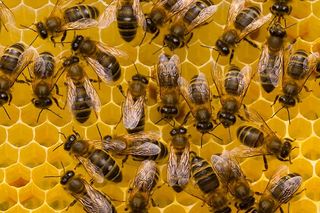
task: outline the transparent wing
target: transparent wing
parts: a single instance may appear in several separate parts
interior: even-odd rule
[[[16,79],[27,67],[28,66],[33,62],[35,58],[39,55],[36,49],[32,47],[28,47],[20,56],[18,60],[17,66],[17,70],[14,72],[13,77]],[[14,82],[13,80],[12,85]]]
[[[158,140],[161,136],[161,135],[160,131],[142,131],[140,132],[119,136],[120,139],[130,142],[149,142]]]
[[[177,170],[177,174],[179,175],[178,184],[179,186],[183,186],[187,184],[189,180],[190,174],[189,154],[189,143],[185,148],[181,156]]]
[[[208,19],[212,17],[212,16],[217,10],[218,6],[216,5],[212,5],[208,7],[203,9],[196,18],[192,21],[188,27],[188,31],[190,32],[191,31],[195,28],[202,24],[204,24]]]
[[[14,15],[10,9],[1,1],[0,2],[0,18],[1,22],[5,25],[7,24],[14,25],[15,21]]]
[[[76,88],[72,80],[70,79],[72,78],[68,78],[67,81],[67,86],[68,84],[67,91],[67,100],[68,106],[69,106],[71,110],[74,102],[75,104],[75,99],[77,95],[76,92]]]
[[[221,96],[222,98],[224,94],[225,96],[224,87],[224,83],[223,85],[224,79],[224,73],[220,66],[216,63],[218,62],[213,62],[212,67],[212,75],[213,81],[215,85],[217,91],[221,101]]]
[[[96,91],[92,85],[89,79],[87,78],[85,78],[84,85],[84,87],[91,100],[93,108],[96,112],[100,112],[101,104],[100,99]]]
[[[180,73],[179,72],[179,67],[178,67],[180,62],[179,58],[177,55],[173,55],[168,61],[167,55],[166,57],[163,53],[159,58],[158,68],[157,70],[158,82],[160,86],[160,94],[162,94],[163,87],[167,86],[162,83],[165,82],[165,84],[169,84],[173,86],[173,85],[177,85],[177,81],[179,77]]]
[[[271,19],[272,15],[270,12],[269,14],[261,17],[255,21],[250,24],[242,31],[241,32],[239,36],[240,40],[246,36],[250,33],[254,31],[259,28]]]
[[[123,123],[126,129],[134,129],[138,124],[143,115],[144,111],[144,96],[141,96],[137,99],[139,100],[134,101],[130,92],[128,92],[124,103],[123,110]]]
[[[247,158],[252,157],[261,156],[265,154],[267,154],[264,148],[262,147],[254,148],[243,145],[239,145],[241,146],[238,146],[229,151],[231,156],[235,157],[236,158]]]
[[[190,99],[193,103],[196,103],[196,99],[195,101],[192,94],[195,93],[196,93],[202,97],[200,97],[198,98],[202,100],[206,100],[210,99],[210,91],[208,83],[204,74],[205,73],[200,72],[196,78],[192,80],[195,80],[193,81],[198,83],[192,87],[188,87],[188,92]]]
[[[94,180],[98,183],[103,183],[104,181],[104,176],[102,171],[94,165],[86,158],[80,156],[76,156],[76,157],[84,167],[89,175],[94,178]]]
[[[236,17],[240,11],[244,9],[246,0],[232,0],[231,4],[229,8],[227,22],[226,29],[230,27],[234,22]]]
[[[186,8],[194,2],[194,0],[178,0],[171,8],[170,13],[171,13],[170,17],[173,17],[171,16],[175,15]],[[167,2],[167,0],[163,1],[161,2]]]
[[[116,22],[116,18],[117,2],[119,1],[115,0],[110,4],[108,5],[104,11],[99,17],[98,22],[98,26],[101,28],[106,28],[110,26],[115,20]]]
[[[133,182],[134,188],[136,188],[140,190],[138,191],[147,192],[151,192],[153,187],[153,183],[155,179],[158,174],[158,172],[155,161],[150,160],[147,160],[143,161],[138,169],[137,174],[134,180],[134,184]]]
[[[212,155],[211,157],[211,161],[212,167],[215,173],[219,176],[220,180],[223,184],[227,185],[229,178],[230,174],[228,167],[228,161],[224,158],[222,156],[216,155]]]
[[[132,5],[134,13],[135,13],[135,15],[137,18],[139,26],[144,26],[145,24],[145,19],[144,14],[141,8],[140,4],[140,0],[133,0],[133,5]]]
[[[250,109],[250,110],[246,112],[249,113],[249,120],[253,122],[255,122],[259,124],[262,130],[263,131],[267,133],[269,135],[276,135],[276,134],[271,127],[267,124],[265,120],[260,113],[253,109]]]
[[[280,205],[288,202],[294,195],[300,187],[302,183],[302,177],[300,176],[294,176],[296,177],[292,177],[284,182],[280,192],[281,192],[279,196],[280,198],[278,205],[280,206]]]
[[[140,143],[133,143],[126,149],[122,151],[122,154],[132,155],[147,156],[151,156],[159,154],[161,150],[160,147],[155,144],[150,142],[146,142],[142,143],[138,142]]]
[[[226,151],[226,150],[222,153],[223,159],[224,157],[227,162],[228,162],[228,167],[229,165],[232,175],[232,177],[240,178],[244,178],[245,176],[242,171],[239,163],[231,154],[230,151]]]
[[[240,96],[241,104],[246,94],[250,84],[253,77],[253,75],[252,71],[251,66],[247,65],[243,67],[240,72],[242,74],[242,78],[239,82],[239,88],[242,88],[242,92]]]
[[[70,22],[66,23],[62,26],[62,31],[71,30],[80,30],[87,29],[95,27],[97,27],[99,24],[98,20],[92,19],[81,19],[79,20],[74,22]]]
[[[108,152],[109,151],[115,152],[115,153],[119,154],[124,150],[126,149],[127,145],[124,141],[112,139],[111,141],[104,140],[102,141],[95,141],[95,144],[100,144],[98,145],[102,147],[103,148],[99,148]]]
[[[289,173],[289,169],[286,165],[282,165],[280,166],[279,166],[270,178],[266,188],[266,191],[270,191],[276,184],[277,186],[277,184],[281,178]]]
[[[108,53],[114,55],[112,56],[128,57],[127,53],[117,48],[108,46],[105,44],[101,42],[99,42],[98,41],[97,46],[100,51]]]
[[[178,165],[178,160],[176,154],[175,156],[175,151],[172,145],[170,147],[170,152],[168,161],[167,170],[167,180],[169,185],[172,186],[176,185],[178,181],[179,178],[178,177],[177,171]]]
[[[113,82],[112,77],[112,72],[103,66],[96,60],[94,58],[88,57],[87,56],[87,60],[90,65],[94,70],[101,80],[102,79],[105,83],[109,84]]]

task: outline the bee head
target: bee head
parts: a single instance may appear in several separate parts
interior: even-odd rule
[[[172,187],[175,192],[180,193],[182,190],[183,192],[183,187],[182,187],[178,185],[173,185]]]
[[[150,17],[147,17],[145,20],[146,25],[145,27],[145,31],[146,31],[153,34],[154,32],[155,34],[158,30],[158,29],[156,25],[152,20]]]
[[[72,171],[70,170],[68,171],[62,176],[60,180],[60,184],[65,185],[66,185],[71,178],[74,177],[75,173]]]
[[[271,13],[277,16],[289,15],[290,14],[292,9],[291,6],[289,6],[286,2],[278,1],[274,3],[270,8]]]
[[[44,39],[48,38],[48,32],[46,27],[43,22],[39,22],[35,24],[36,26],[37,31],[41,38]]]
[[[296,101],[293,97],[285,95],[279,97],[279,101],[283,106],[288,107],[292,107],[296,105]]]
[[[168,46],[168,48],[172,51],[177,48],[179,48],[181,43],[179,38],[173,35],[169,34],[167,34],[166,36],[165,34],[164,41],[164,46]]]
[[[159,110],[160,113],[166,115],[168,117],[174,116],[178,114],[178,110],[177,107],[173,106],[162,106],[164,107],[160,107]]]
[[[287,33],[286,35],[286,30],[279,24],[275,24],[273,25],[269,28],[269,32],[271,36],[273,36],[277,37],[282,38],[286,37]]]
[[[77,37],[72,41],[71,46],[73,51],[77,51],[79,48],[81,44],[84,39],[85,38],[81,35],[77,35],[79,36],[75,36]]]
[[[132,199],[130,199],[129,205],[133,213],[134,212],[141,212],[141,211],[146,209],[148,204],[148,202],[145,198],[142,193],[136,193]]]
[[[255,198],[253,196],[249,196],[249,197],[241,201],[243,202],[239,203],[239,208],[242,210],[247,209],[254,205],[255,201]]]
[[[75,141],[77,141],[77,138],[75,134],[71,134],[73,135],[68,136],[64,145],[64,150],[69,151],[70,151]]]
[[[216,42],[216,44],[215,44],[217,49],[221,55],[225,56],[229,55],[230,51],[229,46],[224,42],[220,39],[219,38]]]
[[[180,134],[180,135],[185,134],[187,133],[187,129],[181,126],[182,127],[174,128],[170,131],[170,135],[173,136]]]
[[[220,111],[218,114],[218,118],[219,120],[225,128],[227,128],[233,125],[236,121],[236,116],[227,112]]]
[[[132,76],[132,80],[135,81],[139,81],[146,85],[147,85],[149,81],[148,80],[146,77],[140,74],[135,74],[137,75]]]
[[[64,60],[63,65],[64,67],[69,66],[73,64],[75,64],[79,62],[81,60],[76,56],[72,56]]]
[[[275,204],[273,200],[271,199],[265,198],[263,199],[262,199],[259,201],[258,208],[255,213],[260,212],[272,212],[275,206]]]
[[[281,149],[280,153],[279,154],[278,159],[284,161],[282,160],[286,160],[290,154],[292,149],[292,146],[290,142],[289,141],[285,141],[282,146]]]
[[[11,98],[11,93],[6,92],[2,91],[1,93],[0,91],[0,104],[1,106],[9,102],[10,102]]]
[[[213,129],[213,125],[212,122],[208,121],[201,121],[196,123],[196,128],[199,132],[204,133],[206,133],[212,130]]]
[[[50,97],[42,97],[38,99],[33,99],[32,102],[36,108],[47,108],[51,106],[52,105],[52,101]]]

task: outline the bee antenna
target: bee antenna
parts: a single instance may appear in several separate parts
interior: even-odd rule
[[[53,176],[44,176],[44,178],[58,178],[56,177],[60,178],[62,176],[51,175]]]
[[[63,173],[65,174],[65,168],[61,160],[60,162],[63,169]]]
[[[221,138],[216,135],[212,133],[209,132],[207,133],[213,136],[218,139],[218,140],[223,141]]]
[[[186,121],[187,122],[189,117],[191,113],[191,111],[189,111],[186,115],[181,125],[182,127],[185,123],[186,125]]]
[[[140,47],[142,45],[147,33],[146,30],[141,41],[139,45]]]
[[[272,118],[280,111],[286,106],[283,106],[277,110],[271,117]],[[290,124],[290,121],[289,122]]]
[[[102,142],[103,138],[101,132],[99,128],[98,124],[96,124],[96,127],[101,140]]]
[[[202,44],[200,46],[207,48],[212,49],[218,52],[218,49],[217,51],[216,47]]]
[[[1,107],[5,110],[4,111],[9,119],[10,121],[11,119],[11,118],[9,114],[4,106]]]
[[[32,46],[32,45],[37,39],[39,35],[37,34],[36,36],[29,45],[29,47]]]
[[[61,135],[66,139],[67,139],[67,138],[64,133],[60,132],[57,133]]]
[[[41,109],[38,115],[37,119],[37,123],[38,123],[40,116],[44,109]]]
[[[154,55],[166,47],[168,45],[165,45],[163,46],[154,52],[153,55]]]
[[[138,75],[139,74],[140,74],[135,63],[133,63],[135,69]]]
[[[37,31],[33,29],[29,26],[23,25],[21,24],[20,26],[26,29],[32,30],[32,31],[37,33]]]
[[[62,143],[60,144],[56,147],[53,149],[53,152],[63,145],[65,143]]]
[[[287,29],[297,24],[298,23],[294,23],[290,25],[285,27],[284,29]]]
[[[288,108],[286,108],[286,109],[288,116],[289,124],[291,124],[290,113]]]
[[[62,119],[62,117],[58,114],[52,110],[48,108],[45,110],[47,110],[54,114],[58,117]]]

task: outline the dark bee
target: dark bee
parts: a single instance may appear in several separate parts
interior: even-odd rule
[[[145,119],[144,106],[146,93],[146,89],[149,82],[147,78],[144,76],[140,74],[135,74],[137,75],[132,76],[132,80],[129,82],[129,86],[123,107],[123,123],[128,133],[133,133],[137,132],[145,130],[144,129]]]
[[[234,148],[231,152],[233,156],[245,158],[250,157],[262,155],[266,171],[268,167],[266,155],[274,155],[278,160],[283,161],[291,161],[290,154],[293,148],[291,144],[294,140],[287,138],[281,139],[269,126],[261,116],[261,115],[256,112],[250,114],[250,120],[259,124],[259,127],[257,128],[251,125],[247,125],[241,126],[237,129],[237,136],[239,141],[246,146],[241,146]]]
[[[296,101],[301,102],[299,96],[300,92],[304,87],[308,92],[308,89],[304,86],[308,79],[316,68],[317,61],[320,57],[318,53],[313,53],[309,54],[305,51],[300,49],[291,54],[288,62],[286,68],[285,72],[283,72],[282,81],[282,95],[277,95],[274,101],[274,105],[278,101],[281,103],[282,107],[274,113],[272,117],[276,115],[280,110],[284,108],[287,110],[289,123],[290,123],[290,114],[288,108],[296,106]]]
[[[164,119],[172,119],[179,114],[179,100],[180,92],[178,82],[177,82],[180,75],[179,68],[180,61],[178,56],[176,55],[169,57],[162,53],[159,58],[159,64],[158,62],[157,72],[158,82],[160,89],[160,97],[162,104],[158,108],[158,110],[161,114]]]
[[[111,202],[111,198],[102,193],[91,186],[88,182],[78,175],[75,175],[74,171],[69,170],[62,176],[60,180],[60,184],[63,185],[64,189],[72,195],[76,200],[69,205],[70,206],[74,205],[77,200],[83,207],[84,211],[88,213],[105,212],[112,213],[116,213],[116,209]]]
[[[33,72],[29,72],[32,79],[32,86],[33,92],[35,97],[32,99],[32,103],[33,103],[35,107],[41,109],[38,116],[37,123],[43,110],[48,110],[60,117],[60,116],[49,109],[53,102],[54,101],[57,106],[62,109],[57,100],[51,93],[54,88],[56,89],[56,94],[59,95],[59,91],[58,87],[56,83],[61,75],[57,76],[55,72],[55,58],[51,53],[47,52],[42,52],[39,56],[35,61],[33,69]]]
[[[98,96],[90,81],[87,76],[85,72],[80,64],[79,58],[75,56],[68,57],[63,63],[63,67],[67,70],[67,85],[68,89],[67,96],[67,101],[70,108],[75,118],[78,122],[83,123],[89,119],[92,109],[97,113],[100,109],[101,104]]]
[[[233,0],[230,6],[228,15],[227,24],[222,35],[218,39],[215,44],[216,48],[220,55],[227,56],[231,51],[230,59],[230,63],[232,61],[236,44],[240,43],[241,40],[244,39],[256,47],[253,43],[245,38],[249,34],[259,28],[263,25],[272,17],[271,13],[265,16],[261,16],[261,11],[258,7],[254,6],[247,7],[245,6],[246,0]]]
[[[135,213],[144,213],[148,212],[149,205],[149,201],[151,197],[153,191],[158,181],[159,177],[159,172],[158,170],[155,162],[150,160],[147,160],[142,162],[137,172],[132,184],[129,189],[128,206],[130,210],[130,212]]]
[[[189,181],[190,173],[190,169],[189,154],[190,146],[189,139],[187,134],[187,130],[183,127],[178,127],[171,130],[170,134],[172,138],[170,146],[170,151],[168,164],[167,171],[167,180],[169,185],[177,192],[181,192]]]
[[[220,182],[227,186],[229,191],[234,197],[236,200],[236,205],[237,209],[244,210],[250,209],[255,203],[254,193],[251,189],[248,181],[242,171],[238,162],[231,155],[228,151],[224,151],[221,155],[212,155],[211,160],[212,165],[215,172],[219,177]]]
[[[191,154],[191,175],[195,184],[194,185],[199,188],[202,194],[199,198],[203,200],[212,208],[214,213],[231,213],[231,208],[228,206],[229,202],[226,195],[228,191],[220,183],[217,176],[214,172],[210,164],[202,158],[194,154]]]
[[[178,14],[173,22],[170,26],[169,30],[169,34],[165,35],[163,42],[164,46],[166,46],[172,51],[175,49],[183,47],[190,41],[193,35],[192,30],[204,24],[208,21],[217,10],[217,6],[213,4],[210,0],[198,0],[189,5],[186,9]]]
[[[296,193],[302,183],[302,178],[299,174],[295,173],[288,173],[288,167],[284,166],[281,166],[270,179],[266,189],[262,195],[257,205],[256,209],[253,210],[252,213],[275,213],[280,207],[280,212],[284,212],[281,207],[281,205],[289,202],[297,193]]]
[[[250,66],[246,66],[240,70],[237,66],[231,65],[225,75],[223,74],[223,70],[214,65],[213,68],[213,80],[217,90],[219,98],[220,98],[221,108],[217,114],[217,117],[221,124],[226,128],[228,128],[233,125],[236,121],[236,116],[243,120],[245,119],[239,113],[242,105],[246,109],[243,104],[243,100],[246,94],[250,84],[251,80],[253,77],[252,70]]]
[[[3,28],[4,27],[7,32],[8,30],[6,25],[14,25],[15,23],[14,15],[10,9],[2,2],[4,1],[0,1],[0,31],[2,27],[3,24]]]
[[[24,44],[20,43],[16,43],[4,49],[3,54],[0,59],[0,107],[1,105],[7,114],[7,112],[3,106],[8,102],[9,106],[12,99],[11,88],[15,82],[20,82],[27,83],[18,79],[19,76],[28,65],[30,64],[37,54],[36,50],[31,47],[27,48]],[[10,118],[8,114],[6,115]]]
[[[280,75],[283,71],[284,44],[284,40],[287,34],[285,29],[280,24],[276,23],[269,28],[269,33],[270,35],[267,42],[264,46],[259,60],[258,69],[258,73],[260,74],[260,78],[261,84],[264,90],[269,93],[274,90],[274,88],[278,85],[278,81],[280,77]]]
[[[210,89],[205,75],[200,72],[199,75],[194,76],[191,80],[190,85],[183,77],[179,77],[178,82],[180,90],[190,109],[192,114],[196,121],[195,125],[197,130],[203,135],[213,130],[214,128],[212,121],[212,113],[211,98]],[[201,141],[201,147],[202,145],[202,139]],[[221,140],[218,136],[217,138]]]
[[[276,22],[280,23],[281,19],[283,19],[286,27],[286,19],[283,17],[290,14],[292,10],[292,6],[288,4],[292,0],[274,0],[274,2],[270,8],[271,13],[275,16],[273,21],[272,22],[272,23]]]
[[[78,160],[79,160],[81,165],[83,165],[86,170],[91,177],[98,183],[102,183],[106,180],[116,182],[120,182],[122,179],[122,174],[120,168],[112,157],[104,151],[103,143],[96,143],[96,141],[91,140],[87,140],[81,139],[79,134],[74,130],[74,134],[72,134],[67,137],[62,134],[65,137],[64,148],[67,151]],[[59,146],[55,148],[56,150]]]
[[[55,44],[55,40],[54,39],[62,34],[61,41],[62,42],[65,40],[67,31],[70,30],[79,30],[86,29],[99,26],[99,19],[98,21],[99,12],[97,8],[92,6],[86,5],[82,5],[80,4],[66,9],[66,7],[70,1],[62,0],[57,0],[55,6],[49,16],[45,20],[44,22],[39,22],[35,23],[36,31],[29,27],[23,26],[36,32],[42,39],[46,39],[50,36],[51,41]]]
[[[121,75],[121,68],[119,62],[115,56],[125,56],[127,54],[116,48],[110,47],[101,42],[91,40],[89,37],[85,38],[79,34],[73,41],[71,45],[73,51],[80,53],[86,60],[94,69],[97,74],[104,82],[108,83],[117,81]]]
[[[145,19],[143,13],[141,9],[139,0],[115,0],[109,5],[107,7],[104,13],[104,17],[102,21],[102,24],[104,28],[108,27],[112,22],[117,21],[118,29],[121,36],[126,42],[130,42],[136,37],[137,31],[138,26],[144,26]]]

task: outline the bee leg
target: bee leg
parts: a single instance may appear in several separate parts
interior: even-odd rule
[[[12,94],[10,92],[9,97],[8,104],[9,106],[12,100]]]
[[[74,127],[72,127],[72,130],[75,135],[79,138],[80,138],[80,134],[76,131]]]
[[[153,198],[151,198],[151,203],[153,207],[158,207],[159,205],[155,202]]]
[[[244,38],[244,42],[245,41],[255,48],[259,49],[260,51],[260,49],[257,44],[256,44],[252,41],[246,38]]]
[[[55,97],[52,97],[52,98],[57,106],[58,108],[63,110],[63,107],[61,107],[58,101]]]
[[[67,212],[68,210],[68,209],[76,204],[77,200],[73,200],[68,206],[66,209]]]
[[[262,171],[267,171],[268,169],[268,164],[267,160],[266,155],[261,156],[263,157],[264,167],[265,169]]]
[[[280,205],[280,213],[284,213],[284,211]]]
[[[271,108],[274,104],[275,106],[275,104],[278,100],[279,99],[279,95],[278,94],[275,98],[275,99],[272,105],[271,104]]]
[[[29,83],[32,83],[32,80],[27,78],[27,76],[23,73],[21,73],[25,80],[25,83],[26,81],[29,86]]]
[[[229,60],[229,64],[231,64],[234,56],[234,49],[232,49]]]
[[[126,98],[126,96],[121,85],[118,85],[117,87],[124,98]]]
[[[312,92],[312,89],[310,89],[305,85],[302,87],[306,90],[305,91],[309,93],[310,92]]]
[[[64,31],[60,41],[63,47],[65,45],[63,43],[66,38],[67,35],[67,31]]]
[[[122,162],[121,165],[123,169],[125,163],[128,159],[128,155],[127,154],[123,160],[122,158]]]
[[[51,36],[50,39],[54,46],[55,48],[56,45],[56,41],[54,40],[54,36]]]
[[[185,43],[186,47],[189,48],[189,46],[188,45],[191,40],[193,36],[193,32],[191,32],[189,37]],[[182,45],[180,46],[184,46],[184,44]]]
[[[160,32],[160,31],[158,28],[155,34],[149,42],[150,45],[154,39],[157,38]]]
[[[16,82],[18,83],[30,85],[30,83],[26,81],[17,79]]]
[[[56,95],[63,97],[61,96],[64,96],[59,93],[59,88],[57,84],[55,84],[54,87],[55,87]]]
[[[81,167],[81,163],[80,162],[77,164],[76,165],[74,168],[75,171],[80,165]]]

